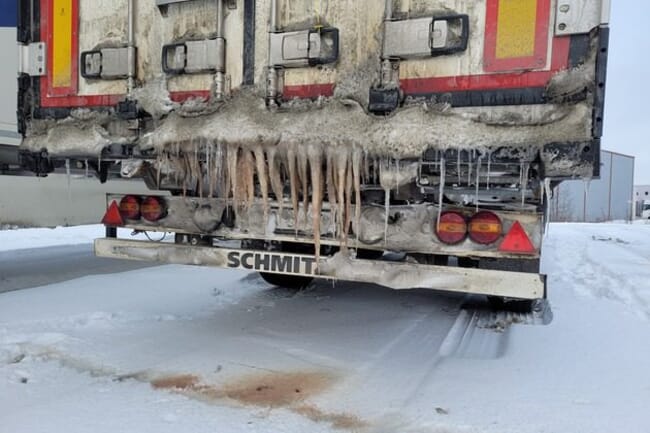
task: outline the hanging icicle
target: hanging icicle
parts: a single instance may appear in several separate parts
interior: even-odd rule
[[[322,150],[313,144],[308,150],[309,165],[311,170],[312,198],[312,212],[313,234],[316,262],[316,266],[318,269],[320,258],[321,236],[321,215],[323,198],[322,159]]]
[[[440,220],[442,212],[443,206],[444,193],[446,181],[446,165],[444,156],[442,155],[440,165],[440,176],[439,187],[438,208],[438,212],[436,224],[436,230],[438,230],[440,225]]]
[[[479,200],[480,180],[481,158],[481,156],[479,155],[476,166],[475,197],[475,209],[477,213],[479,209]]]

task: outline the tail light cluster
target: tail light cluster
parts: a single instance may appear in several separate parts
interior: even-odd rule
[[[495,213],[487,211],[478,212],[469,219],[459,212],[453,211],[446,211],[441,214],[435,232],[440,241],[449,245],[455,245],[464,241],[468,237],[475,243],[483,245],[490,245],[496,243],[503,235],[503,225],[500,219]],[[506,235],[499,247],[499,251],[524,254],[534,254],[536,250],[520,223],[516,221]]]
[[[143,219],[150,222],[155,222],[160,220],[167,215],[167,205],[163,198],[154,196],[143,196],[127,195],[120,200],[119,205],[116,200],[111,203],[102,221],[105,225],[112,226],[119,226],[124,225],[124,220],[135,221]]]

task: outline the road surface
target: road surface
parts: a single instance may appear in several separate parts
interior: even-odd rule
[[[82,245],[60,246],[42,248],[7,251],[0,251],[0,293],[15,290],[41,286],[70,280],[90,275],[107,274],[132,270],[152,266],[148,263],[123,261],[94,257],[91,243]]]

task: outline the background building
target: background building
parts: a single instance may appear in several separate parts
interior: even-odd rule
[[[644,201],[645,200],[650,200],[650,185],[639,185],[634,187],[634,197],[635,201],[640,202]]]
[[[599,222],[617,220],[631,220],[635,212],[634,207],[634,197],[636,193],[634,189],[634,157],[608,151],[601,151],[601,179],[585,181],[581,180],[566,181],[562,183],[555,189],[550,211],[552,221],[563,222]]]

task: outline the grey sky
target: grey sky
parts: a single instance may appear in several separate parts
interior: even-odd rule
[[[650,184],[650,26],[650,3],[646,0],[612,0],[611,28],[604,138],[603,145],[604,149],[636,156],[635,184]]]

